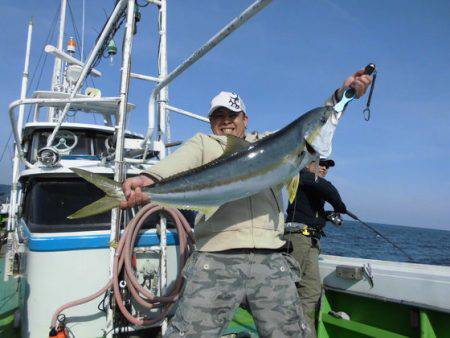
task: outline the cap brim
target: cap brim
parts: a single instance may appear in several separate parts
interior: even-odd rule
[[[334,167],[335,165],[335,164],[334,160],[328,159],[326,160],[320,160],[319,164],[324,165],[330,167]]]
[[[214,111],[218,109],[218,108],[222,108],[222,107],[228,110],[236,112],[243,112],[243,110],[241,109],[230,108],[230,107],[222,105],[217,105],[212,107],[211,107],[210,111],[209,111],[207,116],[210,117]],[[244,113],[245,115],[245,112]]]

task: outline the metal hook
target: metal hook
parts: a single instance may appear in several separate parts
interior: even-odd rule
[[[369,121],[371,116],[371,112],[370,107],[372,97],[375,83],[377,75],[377,71],[376,70],[373,74],[373,81],[372,81],[368,97],[366,104],[366,108],[363,110],[363,114],[365,121]]]

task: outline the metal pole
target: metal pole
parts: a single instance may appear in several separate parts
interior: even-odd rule
[[[180,114],[183,115],[188,116],[201,121],[205,122],[209,124],[210,123],[209,119],[203,116],[198,115],[182,109],[174,107],[170,105],[166,105],[166,109]]]
[[[84,59],[84,51],[85,33],[85,0],[83,0],[82,3],[82,24],[81,43],[81,48],[80,59],[82,63]]]
[[[55,55],[55,57],[59,58],[71,64],[75,64],[84,67],[85,64],[81,61],[69,55],[63,51],[58,50],[57,48],[51,45],[47,45],[44,49],[45,52],[50,54]],[[98,77],[102,76],[102,73],[96,69],[92,68],[90,71],[90,74]]]
[[[187,59],[159,83],[154,89],[150,97],[148,110],[149,112],[149,121],[154,120],[155,110],[155,104],[156,98],[161,89],[167,85],[178,76],[213,48],[234,31],[251,18],[257,13],[269,4],[273,0],[257,0],[237,17],[234,19],[200,48],[196,51]],[[153,135],[153,128],[149,122],[149,128],[146,136],[143,142],[143,146],[145,146],[144,159],[148,151],[149,141]],[[159,122],[157,126],[161,126]],[[158,135],[159,140],[161,135]]]
[[[59,31],[57,46],[57,49],[61,51],[63,50],[64,33],[65,25],[66,10],[67,6],[67,0],[61,0],[60,14]],[[62,60],[56,57],[55,60],[52,78],[51,89],[53,91],[57,91],[61,85],[62,71]],[[50,108],[48,117],[49,121],[53,121],[55,118],[55,114],[56,108]]]
[[[166,12],[166,0],[162,0],[159,9],[159,27],[160,41],[158,65],[159,67],[159,78],[164,79],[167,77],[167,56],[166,39],[167,41],[166,32],[166,25],[167,21]],[[161,139],[162,144],[160,150],[159,158],[164,158],[166,155],[165,141],[165,137],[167,132],[167,113],[165,108],[168,98],[168,87],[164,86],[160,91],[158,96],[159,96],[158,104],[159,122],[160,123],[159,127]]]
[[[15,141],[20,143],[15,148],[13,162],[12,185],[10,199],[10,211],[8,221],[7,230],[11,231],[15,228],[17,221],[17,204],[18,202],[17,197],[19,188],[18,185],[20,165],[20,156],[18,147],[21,147],[21,140],[25,106],[21,105],[19,108],[18,119],[16,130],[19,139]],[[25,99],[27,92],[29,73],[29,62],[33,27],[33,23],[31,19],[28,24],[28,28],[26,48],[24,67],[22,79],[20,98]]]
[[[90,54],[88,59],[85,64],[83,68],[79,78],[71,94],[70,98],[74,98],[76,94],[81,87],[83,82],[87,75],[91,67],[98,52],[108,36],[113,24],[117,21],[118,18],[121,13],[122,9],[126,2],[126,0],[119,0],[113,12],[107,22],[99,38]],[[70,102],[64,108],[58,119],[57,124],[47,141],[47,146],[51,146],[54,140],[55,136],[64,120],[67,113],[70,107]]]
[[[158,82],[161,80],[158,78],[153,76],[149,76],[135,73],[130,73],[130,75],[133,79],[134,78],[147,81],[154,82]]]
[[[15,140],[20,144],[16,144],[13,161],[13,166],[12,183],[10,197],[9,215],[7,223],[7,229],[8,233],[5,257],[3,281],[7,281],[13,272],[14,256],[17,249],[17,242],[14,230],[17,228],[17,211],[17,207],[20,196],[18,182],[20,174],[20,154],[19,150],[21,140],[24,111],[24,106],[21,106],[19,110],[18,124],[15,126],[12,125],[13,131],[19,138]],[[31,47],[33,24],[32,20],[29,20],[28,27],[26,49],[20,96],[22,100],[26,97],[29,73],[29,59]]]
[[[161,0],[159,8],[159,31],[160,39],[158,55],[159,78],[167,78],[167,33],[167,0]],[[160,294],[162,295],[166,293],[167,281],[167,236],[166,231],[167,221],[165,216],[161,214],[160,221]],[[166,123],[168,117],[167,115],[166,106],[168,99],[168,87],[166,86],[159,92],[158,109],[160,119],[161,141],[160,150],[160,160],[166,156],[165,137],[167,137],[167,128],[169,127]],[[165,318],[161,324],[161,332],[163,336],[167,329],[167,320]]]
[[[131,56],[133,37],[133,33],[135,21],[135,0],[128,0],[127,17],[126,24],[125,39],[123,49],[123,55],[121,73],[119,116],[118,123],[116,127],[117,137],[115,157],[115,174],[114,178],[116,182],[122,182],[125,171],[123,157],[124,139],[125,133],[128,96],[131,64]],[[119,208],[112,209],[111,224],[110,243],[117,243],[120,235],[120,226],[121,212]],[[107,330],[113,327],[114,310],[109,306],[107,316]],[[116,250],[114,245],[110,247],[110,274],[112,278],[113,267],[115,252]],[[113,337],[109,333],[108,336]]]

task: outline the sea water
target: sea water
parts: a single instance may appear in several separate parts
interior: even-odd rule
[[[384,239],[376,234],[360,223],[355,221],[345,221],[343,225],[338,227],[328,223],[325,229],[326,237],[321,238],[321,251],[325,254],[394,261],[412,262],[405,255]],[[404,251],[412,258],[414,263],[428,264],[450,266],[450,231],[433,229],[373,223],[368,223],[384,236],[394,243]]]

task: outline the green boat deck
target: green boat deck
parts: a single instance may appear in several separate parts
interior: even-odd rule
[[[7,282],[3,282],[4,270],[4,257],[0,255],[0,337],[5,337],[12,338],[19,337],[19,330],[14,328],[14,313],[18,310],[22,293],[22,280],[19,278],[12,278]]]
[[[450,314],[429,310],[422,309],[408,305],[374,299],[331,290],[326,290],[321,302],[321,308],[319,314],[317,332],[319,338],[359,338],[368,337],[391,338],[405,338],[409,337],[426,338],[433,338],[450,337]],[[236,313],[233,321],[225,333],[232,336],[238,336],[246,332],[253,338],[258,336],[251,314],[240,308]],[[350,320],[341,319],[329,314],[342,311],[349,315]]]

